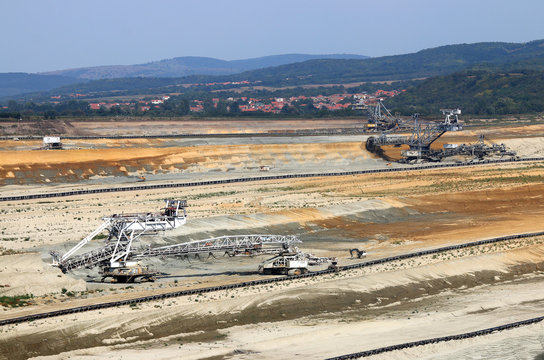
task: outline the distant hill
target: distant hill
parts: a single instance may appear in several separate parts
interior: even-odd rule
[[[265,86],[279,87],[313,84],[340,84],[354,82],[364,82],[397,80],[420,79],[449,74],[469,69],[497,71],[501,69],[511,71],[518,69],[544,70],[544,39],[525,43],[487,42],[483,43],[451,45],[423,50],[410,54],[361,59],[315,59],[242,72],[237,74],[216,76],[212,75],[195,75],[184,77],[169,78],[139,77],[96,80],[85,83],[72,84],[57,88],[49,93],[33,94],[25,97],[46,99],[50,95],[77,93],[93,94],[98,96],[109,95],[129,95],[171,92],[186,92],[182,84],[236,82],[246,80]],[[188,64],[200,64],[204,68],[223,61],[218,59],[198,60],[203,58],[184,58]],[[234,62],[249,62],[256,66],[266,59],[269,64],[279,60],[276,56],[257,59],[239,60]],[[290,61],[301,59],[296,55],[283,55],[291,56]],[[213,90],[229,88],[216,86]],[[201,91],[209,91],[211,88],[202,88]]]
[[[229,61],[206,57],[178,57],[144,64],[132,65],[117,65],[90,67],[71,69],[42,73],[44,75],[58,75],[89,80],[131,77],[181,77],[193,75],[225,75],[239,73],[245,71],[305,61],[313,59],[363,59],[368,57],[363,55],[345,54],[312,55],[304,54],[285,54],[283,55],[278,55],[247,59]]]
[[[272,86],[326,83],[342,83],[364,81],[402,80],[418,78],[423,78],[452,73],[482,63],[486,66],[494,66],[512,62],[526,62],[530,63],[532,59],[544,57],[544,40],[539,40],[526,43],[514,43],[492,42],[443,46],[424,50],[410,54],[362,59],[324,59],[314,60],[245,72],[228,77],[233,80],[241,79],[253,81],[260,80],[263,84]]]
[[[323,84],[371,81],[402,80],[424,78],[452,73],[476,66],[487,68],[515,64],[524,68],[538,67],[539,61],[544,58],[544,39],[527,43],[483,43],[452,45],[423,50],[410,54],[362,59],[317,59],[243,72],[234,75],[214,76],[193,76],[181,78],[162,79],[161,86],[172,86],[185,83],[239,81],[260,81],[259,85],[274,86],[292,86],[308,84]],[[126,79],[97,80],[80,86],[69,86],[64,90],[96,92],[115,89],[118,83],[117,90],[130,90],[130,82]],[[152,88],[157,79],[141,79],[134,82],[139,88]],[[149,86],[145,85],[149,80]]]
[[[53,75],[54,76],[22,73],[0,73],[0,97],[21,93],[44,91],[70,84],[81,82],[81,80],[63,76]]]
[[[85,68],[62,70],[38,74],[18,73],[0,73],[0,97],[12,96],[20,94],[46,91],[70,84],[80,84],[94,79],[131,78],[179,78],[193,75],[206,76],[232,74],[249,70],[320,58],[338,58],[362,59],[367,57],[362,55],[344,54],[312,55],[302,54],[287,54],[247,59],[227,61],[218,59],[202,57],[182,57],[137,65],[121,65],[90,67]],[[148,85],[141,85],[145,88],[153,87],[157,81],[150,80]],[[117,87],[109,82],[105,82],[106,87]],[[120,80],[119,84],[126,84],[125,80]]]
[[[544,112],[544,71],[524,70],[512,72],[503,71],[504,69],[496,68],[495,71],[471,70],[443,76],[434,77],[426,80],[397,96],[386,101],[387,107],[392,111],[399,111],[405,115],[409,115],[417,112],[423,115],[433,115],[439,112],[440,108],[460,107],[465,114],[487,115],[514,114]]]

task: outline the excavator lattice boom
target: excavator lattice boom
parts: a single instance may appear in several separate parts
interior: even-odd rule
[[[134,242],[143,236],[156,234],[160,231],[172,230],[186,223],[186,200],[166,200],[166,207],[158,213],[118,214],[103,218],[103,223],[88,236],[63,255],[56,252],[51,253],[54,259],[52,265],[59,267],[64,272],[84,267],[89,268],[99,266],[102,280],[110,276],[120,282],[131,282],[138,278],[154,280],[158,273],[145,266],[140,265],[140,261],[154,257],[171,257],[186,258],[190,255],[197,257],[202,253],[214,257],[214,253],[222,253],[229,256],[254,256],[268,254],[277,255],[274,259],[278,258],[282,259],[276,265],[282,269],[281,273],[287,274],[293,268],[307,270],[308,265],[315,265],[327,262],[331,258],[322,258],[300,252],[294,245],[302,242],[294,235],[270,235],[262,234],[222,236],[203,240],[192,241],[160,247],[134,247]],[[110,232],[104,246],[84,253],[77,254],[80,249],[90,242],[106,229]],[[288,257],[292,256],[294,250],[294,255],[303,257],[302,263],[295,263],[291,266],[286,262]]]

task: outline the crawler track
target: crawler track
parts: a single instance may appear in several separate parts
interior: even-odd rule
[[[233,183],[252,182],[274,180],[297,178],[329,177],[339,176],[369,174],[377,173],[415,171],[433,169],[463,167],[480,165],[532,161],[544,161],[544,157],[529,157],[531,158],[512,159],[486,160],[478,162],[455,163],[443,164],[436,164],[421,166],[390,168],[373,169],[341,172],[313,173],[279,175],[275,175],[256,177],[250,177],[196,182],[180,183],[173,183],[146,185],[133,186],[114,188],[106,188],[79,190],[63,192],[0,197],[0,201],[15,201],[35,199],[61,197],[91,194],[116,192],[135,191],[155,189],[172,188],[192,187]]]
[[[355,359],[403,349],[449,341],[466,339],[490,334],[496,332],[507,330],[540,322],[544,320],[544,316],[542,316],[533,318],[506,324],[476,331],[441,337],[432,338],[423,340],[388,346],[380,348],[339,356],[327,359],[328,360],[338,360]]]
[[[241,288],[258,285],[288,281],[293,279],[310,278],[347,270],[367,267],[399,260],[406,259],[453,250],[517,239],[539,236],[544,236],[544,232],[518,234],[493,238],[476,241],[409,253],[359,263],[341,267],[337,270],[328,269],[300,275],[278,277],[210,287],[195,289],[185,290],[124,300],[83,306],[42,313],[34,314],[2,320],[0,320],[0,326],[25,322],[69,314],[114,307],[170,298],[206,293],[223,290]]]

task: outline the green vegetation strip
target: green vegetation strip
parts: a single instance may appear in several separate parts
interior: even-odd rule
[[[29,300],[33,298],[33,294],[25,294],[27,295],[11,296],[0,296],[0,305],[6,307],[13,307],[11,308],[25,306],[30,304]]]

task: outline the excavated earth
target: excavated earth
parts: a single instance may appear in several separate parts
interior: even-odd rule
[[[497,236],[544,230],[543,165],[539,161],[474,167],[351,176],[279,180],[263,182],[102,194],[0,203],[0,285],[0,296],[35,295],[27,307],[0,307],[0,319],[82,305],[184,289],[258,279],[257,265],[266,258],[153,259],[147,263],[164,273],[157,282],[132,284],[100,283],[96,270],[79,270],[66,275],[48,265],[50,250],[66,251],[100,224],[100,217],[121,212],[149,212],[161,207],[163,198],[187,198],[189,220],[184,227],[146,240],[143,245],[162,245],[229,234],[268,233],[297,234],[303,242],[299,248],[317,255],[337,257],[340,265],[356,263],[363,260],[349,258],[349,248],[367,249],[369,259]],[[158,359],[261,359],[300,357],[318,359],[410,341],[465,332],[541,315],[544,302],[544,238],[530,238],[390,263],[321,277],[177,298],[64,316],[0,327],[0,358],[83,359],[113,358]],[[6,150],[11,144],[1,144],[2,196],[126,184],[137,174],[147,174],[149,182],[259,175],[259,165],[272,165],[272,172],[284,173],[396,166],[365,152],[362,138],[346,136],[329,137],[220,139],[195,140],[191,145],[170,139],[98,140],[74,145],[74,149],[56,152],[29,150],[35,144],[18,142],[19,150]],[[477,358],[536,358],[543,353],[544,325],[539,324],[475,339],[389,353],[376,358],[472,359]],[[536,156],[542,156],[540,126],[505,130],[497,128],[488,135]],[[89,248],[101,246],[101,240],[91,243]],[[95,149],[76,149],[90,144]],[[127,173],[115,173],[123,166]]]
[[[67,183],[88,180],[92,183],[107,183],[124,181],[135,182],[143,175],[151,180],[185,179],[206,174],[214,175],[227,173],[242,176],[259,176],[262,165],[273,169],[270,173],[296,172],[303,163],[309,171],[327,171],[327,163],[331,169],[345,168],[376,167],[380,160],[374,159],[363,149],[361,137],[339,136],[337,142],[323,137],[294,139],[290,138],[277,141],[273,138],[256,139],[253,144],[236,144],[236,142],[248,142],[243,138],[228,139],[232,144],[218,145],[206,145],[214,139],[203,139],[199,141],[183,141],[178,145],[175,141],[165,140],[172,146],[156,146],[162,139],[155,139],[141,143],[129,143],[127,147],[102,148],[103,141],[95,141],[94,148],[83,148],[82,144],[73,145],[71,149],[55,151],[39,150],[4,150],[0,162],[0,182],[7,185],[14,184]]]
[[[42,120],[35,122],[0,121],[0,136],[10,136],[14,137],[23,135],[44,136],[55,134],[61,136],[150,136],[179,134],[183,135],[192,134],[242,134],[292,132],[299,130],[312,130],[316,131],[344,129],[362,129],[365,125],[360,117],[352,118],[298,119],[275,119],[249,118],[245,119],[221,118],[198,118],[184,117],[172,118],[138,117],[136,121],[132,118],[116,117],[111,118],[99,117],[93,119],[51,120]]]

